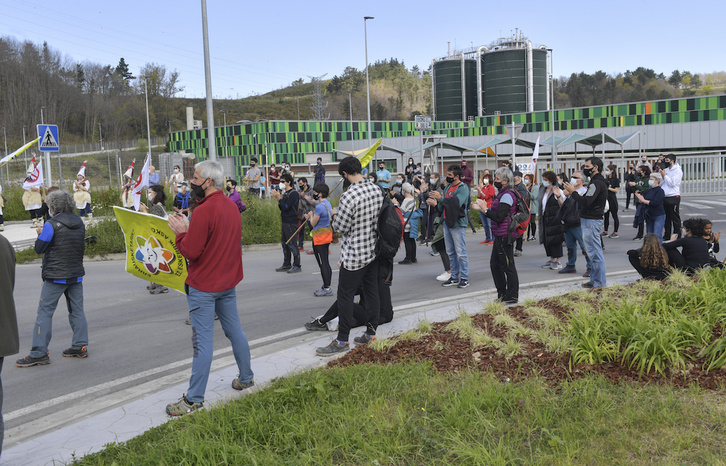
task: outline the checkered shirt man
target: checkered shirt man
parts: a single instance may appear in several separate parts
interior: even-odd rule
[[[341,263],[344,268],[351,271],[359,270],[372,262],[376,258],[375,249],[377,238],[376,228],[379,214],[383,201],[383,194],[380,188],[371,182],[365,180],[351,184],[347,191],[340,198],[337,215],[333,223],[333,228],[342,235],[341,250]]]

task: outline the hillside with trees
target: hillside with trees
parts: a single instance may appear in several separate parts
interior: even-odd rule
[[[194,106],[196,119],[205,120],[206,106],[204,99],[181,98],[183,77],[158,63],[144,63],[138,76],[133,76],[125,59],[121,57],[116,65],[76,61],[51,48],[46,42],[40,45],[4,37],[0,39],[0,119],[7,135],[9,147],[19,147],[24,129],[29,139],[39,121],[42,107],[46,121],[58,124],[64,144],[98,142],[100,130],[104,140],[126,140],[146,137],[146,121],[144,83],[148,88],[151,136],[164,136],[170,131],[185,130],[185,107]],[[226,116],[227,124],[240,120],[311,120],[317,112],[325,119],[348,120],[363,120],[367,119],[365,71],[348,66],[340,74],[320,82],[321,93],[315,110],[314,83],[299,79],[280,89],[241,99],[215,99],[215,123],[220,126]],[[648,68],[639,67],[614,76],[601,71],[590,74],[582,72],[555,79],[555,104],[557,108],[575,107],[726,93],[726,72],[696,73],[684,70],[676,70],[667,75]],[[391,58],[374,62],[369,68],[372,120],[412,120],[416,114],[432,114],[430,69],[407,68],[402,60]]]

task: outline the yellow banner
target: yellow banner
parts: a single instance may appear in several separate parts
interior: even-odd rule
[[[125,236],[126,260],[126,271],[139,278],[184,292],[184,283],[187,277],[187,264],[186,260],[177,249],[175,243],[175,235],[168,226],[168,222],[163,218],[114,206],[114,214]]]
[[[357,157],[360,161],[362,167],[366,167],[370,162],[373,158],[375,153],[379,146],[383,142],[381,137],[374,145],[369,148],[364,150],[364,152],[360,153]]]
[[[29,142],[14,152],[0,159],[0,168],[15,158],[16,156],[21,154],[35,143],[41,138],[39,137]]]

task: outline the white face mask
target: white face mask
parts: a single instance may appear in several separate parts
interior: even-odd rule
[[[550,182],[549,182],[545,180],[545,181],[542,182],[542,185],[546,188],[550,186]]]
[[[179,173],[179,169],[175,168],[173,171],[175,172],[173,173]]]
[[[483,181],[483,185],[485,185],[485,186],[489,184],[489,180],[488,179],[484,179]]]
[[[281,190],[285,190],[286,188],[286,183],[282,182],[281,181],[279,185]]]
[[[570,183],[573,185],[577,185],[579,180],[575,178],[571,178]]]
[[[655,185],[655,181],[653,179],[649,179],[648,183],[651,187]]]
[[[180,187],[181,188],[177,188],[177,192],[180,193],[182,192],[182,188]]]
[[[606,177],[610,176],[611,172],[609,170],[605,170],[603,174],[604,174],[605,178]]]
[[[154,193],[149,193],[148,195],[148,199],[151,201],[153,201],[154,197],[155,197]]]

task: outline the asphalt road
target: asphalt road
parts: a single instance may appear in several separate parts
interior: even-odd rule
[[[66,318],[65,302],[60,303],[55,315],[53,339],[50,344],[51,365],[21,369],[14,366],[15,356],[6,358],[2,374],[6,428],[10,429],[71,406],[80,406],[90,398],[106,395],[147,382],[153,383],[166,374],[189,368],[185,361],[191,358],[191,328],[183,323],[188,313],[185,296],[176,292],[151,296],[145,289],[146,283],[126,273],[123,261],[86,262],[86,276],[84,280],[85,308],[89,326],[89,357],[85,359],[63,358],[60,353],[71,344],[71,330]],[[239,311],[244,329],[250,341],[273,340],[277,334],[305,333],[301,324],[325,311],[335,298],[317,298],[311,293],[322,285],[315,257],[303,254],[303,273],[292,275],[274,272],[282,261],[282,251],[276,249],[244,253],[245,279],[237,286]],[[470,264],[470,287],[465,290],[442,287],[434,278],[443,271],[440,258],[430,256],[426,247],[418,247],[418,264],[395,267],[392,292],[394,306],[417,303],[424,305],[427,301],[493,288],[489,266],[490,246],[479,244],[484,239],[482,230],[473,235],[470,230],[466,238]],[[39,264],[18,266],[15,293],[20,335],[21,358],[29,353],[41,284]],[[542,246],[535,242],[524,244],[524,255],[515,260],[522,284],[551,279],[569,280],[573,283],[586,282],[580,275],[562,275],[539,267],[547,260]],[[633,241],[632,210],[621,214],[620,239],[605,239],[607,272],[631,270],[624,252],[641,244]],[[683,219],[694,214],[714,219],[714,231],[725,229],[726,208],[717,197],[684,199],[682,209]],[[223,350],[229,346],[219,325],[215,333],[215,350]],[[334,246],[330,257],[334,270],[340,248]],[[578,271],[585,271],[582,257],[578,261]],[[404,258],[402,245],[397,261]],[[334,273],[333,287],[338,283]]]

